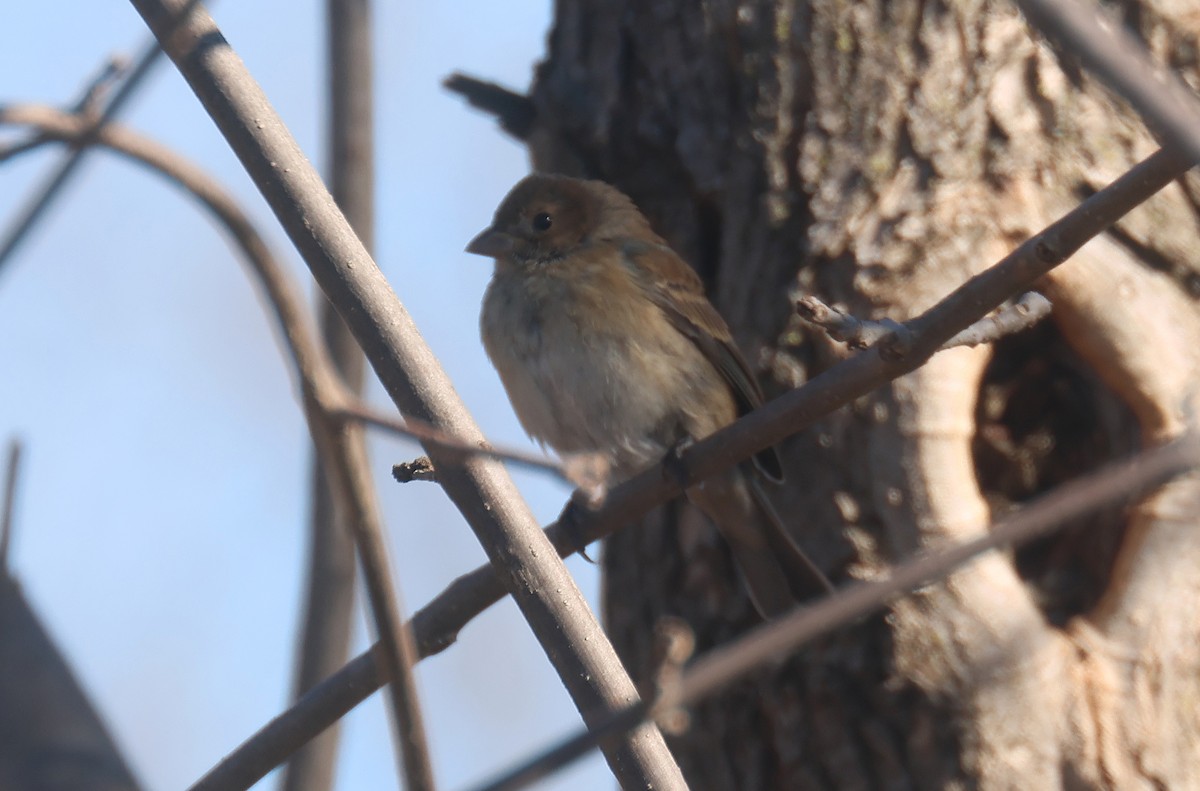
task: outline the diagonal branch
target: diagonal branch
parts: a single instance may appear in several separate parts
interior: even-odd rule
[[[28,202],[0,239],[0,267],[1,271],[76,170],[90,146],[75,144]],[[115,118],[140,85],[163,51],[156,40],[151,40],[146,45],[123,81],[102,111],[94,116],[81,140],[86,140],[98,130]],[[94,109],[94,93],[90,88],[78,105],[80,110]],[[196,4],[197,0],[188,0],[188,5]]]
[[[261,90],[207,13],[197,6],[176,24],[182,4],[179,0],[131,0],[194,91],[266,199],[324,291],[346,321],[400,412],[432,423],[439,428],[474,442],[485,439],[392,289],[332,201],[318,176]],[[491,460],[475,458],[458,463],[428,449],[438,469],[438,481],[466,519],[510,591],[587,723],[635,699],[637,691],[583,596],[502,466]],[[621,783],[629,787],[682,788],[685,782],[656,728],[649,728],[605,752],[610,766]]]
[[[814,296],[805,296],[796,301],[795,310],[802,320],[821,329],[832,339],[843,343],[853,349],[864,349],[885,338],[898,329],[898,324],[890,319],[873,320],[859,318],[827,304]],[[970,347],[994,342],[1003,337],[1029,328],[1050,314],[1052,307],[1049,301],[1036,292],[1028,292],[1010,304],[1004,306],[994,314],[980,319],[948,340],[940,350],[964,346]]]

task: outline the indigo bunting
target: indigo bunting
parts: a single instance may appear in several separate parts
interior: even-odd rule
[[[466,251],[496,259],[494,275],[482,302],[481,337],[525,431],[561,454],[603,453],[617,478],[628,478],[687,441],[705,437],[762,403],[762,393],[723,319],[704,295],[701,279],[654,231],[630,198],[606,183],[536,173],[519,182],[501,203],[490,226],[472,240]],[[760,479],[782,481],[782,465],[774,448],[767,448],[752,460],[689,488],[686,495],[708,515],[729,544],[757,609],[765,617],[777,616],[796,605],[796,593],[811,593],[814,580],[828,590],[829,582],[795,545],[760,487]]]

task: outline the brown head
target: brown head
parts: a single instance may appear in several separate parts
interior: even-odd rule
[[[656,239],[644,217],[629,198],[615,188],[603,182],[577,179],[564,176],[535,173],[520,181],[502,201],[495,214],[492,224],[473,239],[465,249],[469,252],[519,264],[543,263],[557,259],[580,247],[599,240],[628,237]]]

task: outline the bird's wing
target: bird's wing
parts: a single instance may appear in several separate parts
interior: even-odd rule
[[[694,270],[665,245],[637,242],[623,244],[622,252],[634,263],[642,285],[650,299],[662,310],[676,328],[694,343],[730,386],[741,415],[760,406],[765,398],[746,361],[734,342],[728,326],[703,293],[703,284]],[[781,461],[774,447],[769,447],[755,455],[754,462],[759,471],[772,481],[781,482],[783,478]]]

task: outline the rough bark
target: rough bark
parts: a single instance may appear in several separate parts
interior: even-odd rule
[[[652,2],[559,1],[548,53],[531,93],[537,116],[529,140],[535,167],[606,179],[630,193],[665,237],[698,269],[770,391],[792,386],[846,352],[790,323],[789,291],[813,293],[865,317],[909,318],[1153,149],[1153,139],[1130,111],[1030,32],[1010,2],[974,1]],[[1200,542],[1195,481],[1179,481],[1139,505],[1088,521],[1014,555],[991,555],[896,605],[887,615],[849,628],[695,709],[690,730],[670,742],[694,789],[1007,788],[1190,788],[1200,776],[1197,701],[1200,696]],[[1200,182],[1193,173],[1174,190],[1156,197],[1046,280],[1056,321],[990,348],[942,353],[924,368],[789,440],[783,448],[790,482],[776,493],[802,544],[835,578],[868,577],[913,552],[969,537],[998,512],[1140,446],[1177,435],[1193,415],[1200,320],[1196,305]],[[635,677],[651,674],[653,626],[664,615],[681,615],[696,629],[700,650],[727,640],[756,622],[723,545],[699,513],[679,503],[612,539],[605,551],[605,600],[611,633]],[[1128,1],[1107,9],[1141,34],[1153,53],[1196,84],[1199,20],[1190,0]]]

